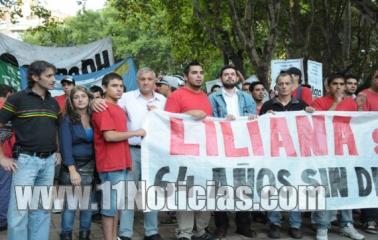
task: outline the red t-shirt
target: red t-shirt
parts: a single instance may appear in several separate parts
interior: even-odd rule
[[[311,107],[315,108],[315,110],[322,111],[328,111],[332,105],[334,101],[334,99],[332,96],[328,95],[326,96],[317,98],[312,102]],[[349,98],[344,98],[336,107],[335,111],[357,111],[357,105],[355,101],[351,98],[347,97]]]
[[[4,156],[11,158],[12,158],[12,150],[14,145],[16,141],[14,132],[13,132],[11,137],[6,140],[5,141],[2,146]],[[0,100],[0,110],[3,107],[4,103],[4,102]]]
[[[61,111],[62,113],[64,110],[65,103],[66,97],[66,96],[64,93],[63,95],[57,96],[55,98],[56,102],[57,101]]]
[[[259,115],[260,115],[260,111],[262,107],[262,104],[260,107],[256,106],[256,114]]]
[[[306,87],[300,86],[302,89],[301,95],[301,99],[300,100],[304,101],[307,105],[311,105],[312,101],[313,101],[312,96],[312,90],[310,88]],[[296,98],[299,98],[297,97],[298,93],[298,88],[300,87],[296,88],[292,93],[292,96]]]
[[[361,92],[361,93],[366,95],[366,101],[364,107],[363,105],[363,110],[366,111],[378,111],[378,93],[373,91],[369,89],[366,89]]]
[[[132,164],[129,145],[127,140],[119,142],[106,142],[102,132],[111,130],[121,132],[127,132],[127,119],[125,111],[117,105],[109,102],[107,102],[108,107],[105,111],[99,112],[93,112],[92,117],[92,121],[94,132],[95,153],[96,163],[96,167],[98,172],[108,172],[127,169],[131,169]]]
[[[205,112],[208,116],[212,116],[212,111],[210,103],[208,97],[205,93],[201,91],[199,92],[195,92],[186,87],[182,87],[171,94],[167,99],[165,107],[165,111],[176,113],[184,113],[191,110],[200,110]]]

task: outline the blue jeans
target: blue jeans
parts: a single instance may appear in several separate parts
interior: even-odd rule
[[[63,211],[61,221],[61,232],[64,233],[71,233],[73,229],[73,227],[75,216],[76,211],[74,210],[67,210],[67,209]],[[88,209],[89,210],[81,210],[80,213],[80,231],[90,231],[91,227],[92,210]],[[94,176],[88,175],[84,175],[79,172],[81,177],[81,185],[92,185],[93,177]]]
[[[331,226],[331,221],[333,217],[337,212],[338,211],[334,211],[331,210],[327,211],[317,211],[312,214],[313,220],[313,221],[317,226],[320,229],[329,229]],[[346,227],[349,223],[353,224],[353,217],[352,210],[339,210],[340,216],[339,220],[340,226],[341,228]]]
[[[7,214],[10,196],[11,182],[12,176],[12,172],[8,171],[5,171],[1,166],[0,168],[0,227],[8,225],[7,224]]]
[[[126,210],[121,212],[120,222],[119,235],[122,236],[131,238],[133,234],[134,210]],[[128,181],[139,181],[141,178],[141,149],[130,147],[131,154],[132,160],[132,170],[128,176]],[[144,212],[144,224],[145,236],[150,236],[158,233],[158,212]]]
[[[295,211],[289,211],[288,214],[290,227],[293,228],[299,229],[301,226],[302,220],[301,216],[301,212]],[[281,212],[277,211],[271,211],[273,212],[268,212],[267,215],[269,222],[269,223],[274,225],[281,226],[281,221],[282,215],[281,217]]]
[[[8,240],[18,240],[22,239],[29,240],[48,240],[49,236],[50,219],[50,215],[49,211],[40,209],[31,211],[27,210],[17,210],[17,201],[15,193],[15,186],[52,186],[53,184],[55,163],[55,153],[47,158],[41,158],[24,154],[20,154],[16,163],[18,167],[12,178],[12,185],[8,213]]]
[[[117,204],[117,194],[115,190],[111,190],[111,192],[110,196],[106,196],[103,191],[103,198],[102,196],[103,205],[101,208],[101,214],[106,216],[109,217],[113,217],[118,213]],[[128,172],[125,168],[125,170],[114,171],[110,172],[103,172],[99,173],[99,177],[103,185],[105,183],[110,181],[111,187],[122,181],[127,181]],[[106,209],[105,206],[109,204],[110,202],[110,209]]]

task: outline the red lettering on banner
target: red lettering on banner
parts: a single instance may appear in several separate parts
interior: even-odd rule
[[[293,157],[297,156],[296,152],[294,148],[293,141],[289,131],[286,119],[287,118],[281,117],[270,118],[271,139],[270,137],[271,147],[271,156],[274,157],[279,156],[279,150],[281,147],[285,149],[287,156]]]
[[[199,144],[188,144],[184,142],[185,137],[184,136],[184,127],[183,120],[181,119],[174,118],[170,118],[170,128],[171,132],[170,147],[170,154],[173,155],[190,155],[199,156]]]
[[[204,120],[206,135],[206,152],[208,156],[218,156],[218,144],[216,131],[215,124],[213,121],[208,121]]]
[[[358,155],[355,143],[354,135],[350,126],[351,117],[338,116],[334,116],[333,120],[334,136],[335,151],[335,155],[343,155],[343,145],[347,145],[348,149],[349,155]]]
[[[258,123],[258,121],[250,121],[252,122],[247,122],[247,126],[249,134],[253,152],[254,156],[264,156],[264,150],[261,135]]]
[[[225,153],[226,157],[244,157],[249,155],[247,147],[240,148],[236,148],[235,145],[234,137],[230,122],[220,122],[220,124],[224,141],[224,143]]]
[[[311,155],[312,151],[315,156],[328,155],[327,140],[325,122],[325,116],[317,116],[311,116],[312,120],[313,126],[311,124],[307,116],[296,116],[297,129],[300,149],[301,156],[307,157]]]

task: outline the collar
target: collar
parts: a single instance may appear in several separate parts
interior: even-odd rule
[[[238,90],[235,86],[234,89],[234,93],[232,95],[230,94],[226,91],[224,90],[226,89],[222,88],[222,94],[226,96],[231,97],[235,96],[237,94]]]
[[[164,96],[160,94],[155,92],[154,90],[153,93],[153,98],[152,98],[146,101],[158,100],[156,101],[160,101],[162,100],[161,96],[162,97]],[[141,98],[145,99],[143,95],[141,93],[139,89],[134,90],[135,92],[135,94],[136,98],[142,97]]]
[[[290,102],[289,100],[288,104],[296,104],[300,103],[298,99],[292,96]],[[281,104],[282,106],[282,103],[278,101],[278,98],[276,97],[275,96],[272,100],[273,104]]]
[[[41,96],[32,91],[32,89],[28,87],[25,89],[25,93],[33,95],[40,97],[41,97]],[[46,94],[45,98],[47,98],[51,97],[51,93],[47,90],[46,89]]]

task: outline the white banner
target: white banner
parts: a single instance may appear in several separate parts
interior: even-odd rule
[[[20,67],[31,63],[36,60],[44,60],[53,64],[58,68],[58,74],[69,75],[85,74],[95,72],[114,64],[111,38],[107,38],[87,44],[70,47],[45,47],[33,45],[14,39],[3,34],[0,34],[0,54],[7,53],[13,55],[17,60]]]
[[[323,96],[323,80],[322,63],[310,60],[308,60],[307,63],[308,83],[310,85],[311,85],[313,95],[316,97],[320,97]]]
[[[143,127],[148,132],[142,143],[142,180],[146,181],[146,192],[145,196],[148,210],[226,210],[277,210],[352,209],[378,207],[378,113],[370,112],[317,112],[311,115],[301,111],[261,115],[257,120],[250,121],[244,118],[233,121],[225,121],[220,119],[208,118],[204,121],[195,121],[185,115],[154,111],[148,115]],[[189,186],[195,186],[187,193]],[[157,200],[151,196],[158,196]],[[219,185],[223,187],[214,188]]]
[[[133,60],[131,57],[128,58],[109,67],[105,68],[93,73],[77,75],[74,76],[76,85],[81,85],[89,88],[94,85],[101,86],[101,83],[103,76],[111,72],[115,72],[122,76],[127,91],[129,91],[137,89],[136,77],[137,69]],[[63,90],[60,81],[65,76],[59,75],[55,76],[57,83],[54,90],[49,91],[53,96],[57,96],[63,94]],[[22,89],[27,88],[27,68],[24,67],[20,68],[21,72],[21,81]]]
[[[289,59],[285,60],[272,60],[271,63],[271,80],[272,78],[271,85],[271,89],[274,89],[274,87],[276,83],[276,79],[280,72],[280,71],[289,69],[291,67],[295,67],[301,70],[302,74],[302,79],[304,79],[303,60],[304,59]]]
[[[211,93],[211,88],[215,85],[217,85],[221,87],[223,86],[222,82],[218,79],[214,79],[216,80],[206,81],[205,83],[206,87],[206,91],[207,93]]]

